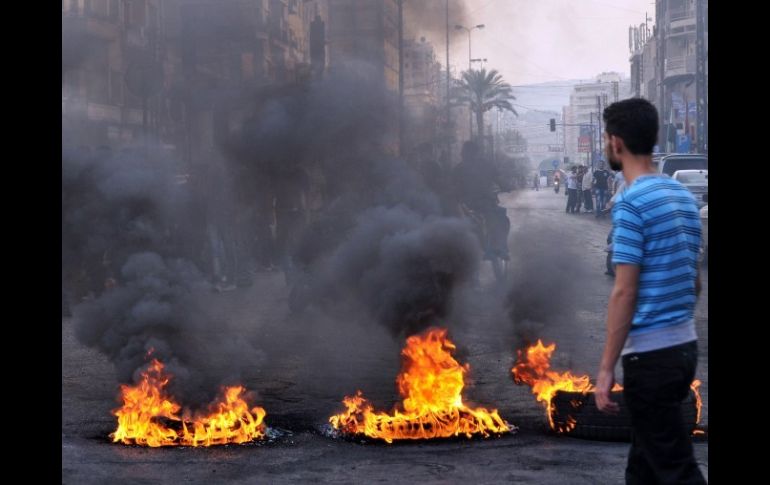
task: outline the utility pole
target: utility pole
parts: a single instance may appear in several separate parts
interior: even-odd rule
[[[469,48],[468,59],[468,70],[470,73],[472,66],[471,36],[472,31],[476,29],[482,29],[486,26],[483,24],[479,24],[469,28],[461,25],[455,25],[455,30],[465,30],[468,34],[468,44]],[[470,138],[473,139],[473,112],[469,104],[469,130]],[[483,139],[478,142],[483,144]]]
[[[446,71],[446,151],[448,160],[451,166],[451,143],[449,133],[451,122],[450,88],[449,54],[449,0],[445,0],[446,24],[446,63],[445,67]],[[444,167],[448,170],[450,167]]]
[[[707,93],[706,63],[705,40],[705,26],[706,28],[704,5],[705,0],[696,0],[696,97],[697,119],[697,153],[707,153],[708,134],[707,130],[708,125],[707,118],[708,110],[706,97]],[[689,109],[686,105],[685,109]]]
[[[602,96],[597,95],[597,100],[598,114],[597,118],[598,130],[598,135],[597,137],[599,145],[599,153],[601,157],[603,147],[602,146]],[[594,167],[592,163],[592,172]]]
[[[566,124],[563,124],[561,131],[563,148],[563,152],[562,157],[566,157],[567,156],[566,137]],[[564,116],[564,110],[562,113],[563,123],[567,122],[566,121],[566,116]]]
[[[593,112],[589,113],[590,125],[591,135],[590,140],[591,138],[590,145],[590,160],[592,172],[594,168],[594,150],[595,134],[593,118]]]
[[[473,138],[473,112],[469,103],[469,139],[472,140]],[[468,44],[469,48],[468,61],[468,70],[470,73],[472,64],[471,61],[471,29],[467,29],[468,33]],[[479,142],[484,143],[480,139]]]
[[[404,72],[403,33],[403,0],[398,0],[398,39],[399,61],[399,108],[398,112],[399,134],[399,156],[403,158],[404,156],[404,100]]]
[[[665,15],[667,8],[667,0],[658,0],[656,8],[656,19],[658,67],[658,84],[659,88],[658,97],[659,102],[658,106],[660,123],[659,140],[660,149],[664,152],[668,152],[668,129],[666,116],[665,87],[665,46],[666,40]]]

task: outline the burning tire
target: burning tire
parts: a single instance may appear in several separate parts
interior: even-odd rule
[[[631,421],[628,409],[625,405],[622,391],[613,393],[613,399],[617,401],[620,407],[620,413],[616,415],[611,415],[600,412],[596,406],[594,393],[565,392],[560,390],[553,396],[551,416],[555,430],[563,435],[585,439],[607,441],[631,441]],[[692,389],[682,404],[682,416],[688,433],[692,433],[698,423],[698,414],[697,397]]]

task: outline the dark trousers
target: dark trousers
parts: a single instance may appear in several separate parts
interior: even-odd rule
[[[568,200],[567,201],[566,212],[570,213],[571,212],[576,212],[578,209],[577,205],[578,203],[578,193],[577,189],[567,189]]]
[[[510,221],[507,216],[507,212],[505,208],[496,205],[493,207],[489,208],[485,214],[487,221],[488,248],[485,249],[494,255],[507,260],[509,256],[507,239],[510,231]]]
[[[599,217],[604,209],[607,203],[607,189],[597,188],[596,191],[596,216]]]
[[[509,258],[508,243],[508,237],[510,230],[510,220],[507,215],[507,210],[499,206],[496,200],[479,200],[468,204],[469,208],[481,215],[484,221],[483,225],[478,226],[480,232],[478,235],[482,242],[485,259],[491,259],[495,257],[499,257],[506,260]]]
[[[681,403],[688,396],[695,373],[697,358],[697,342],[684,344],[649,352],[630,354],[623,356],[624,388],[624,400],[630,412],[633,430],[633,438],[626,470],[626,484],[652,485],[657,484],[706,484],[696,462],[690,437],[682,418]]]
[[[582,191],[583,196],[582,198],[583,202],[583,206],[586,211],[592,211],[593,209],[593,205],[592,194],[590,189],[586,190]]]

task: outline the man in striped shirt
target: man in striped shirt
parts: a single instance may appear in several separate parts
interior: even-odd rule
[[[616,278],[608,306],[607,338],[597,380],[596,397],[597,407],[604,412],[617,413],[620,406],[609,397],[615,380],[614,369],[621,354],[624,377],[624,399],[631,416],[633,436],[626,472],[626,484],[706,483],[695,460],[689,434],[682,420],[681,403],[689,394],[697,363],[697,339],[694,320],[694,310],[700,287],[697,261],[701,235],[699,213],[695,199],[685,187],[673,179],[658,174],[652,164],[652,152],[658,129],[658,116],[655,107],[644,99],[634,98],[612,104],[604,110],[606,154],[612,170],[623,170],[626,187],[612,207],[614,262],[616,266]]]

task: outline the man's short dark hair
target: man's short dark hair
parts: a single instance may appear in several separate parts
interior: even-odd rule
[[[658,128],[658,114],[654,105],[642,98],[632,98],[610,104],[604,111],[603,116],[607,134],[621,138],[630,152],[635,155],[648,155],[652,153],[657,140]]]

